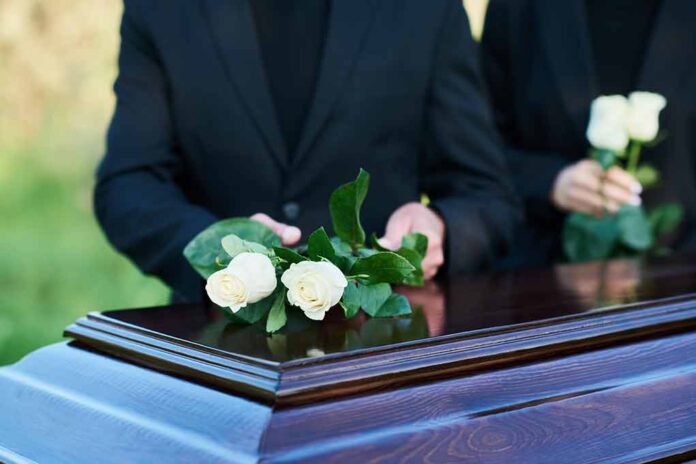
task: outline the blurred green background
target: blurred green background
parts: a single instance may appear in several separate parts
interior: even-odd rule
[[[91,203],[94,170],[103,152],[105,132],[114,103],[111,85],[115,77],[121,0],[0,0],[0,365],[14,362],[30,351],[61,339],[62,329],[88,311],[162,304],[167,300],[167,289],[155,279],[145,277],[108,245],[93,217]],[[475,36],[480,33],[486,0],[466,0]]]
[[[108,245],[93,217],[91,203],[94,170],[103,151],[104,135],[113,105],[111,85],[115,75],[121,5],[119,0],[0,0],[0,365],[13,362],[37,347],[60,340],[63,328],[79,317],[92,310],[161,304],[167,300],[167,289],[157,281],[143,276]]]

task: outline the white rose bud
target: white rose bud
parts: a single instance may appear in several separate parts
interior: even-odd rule
[[[211,301],[219,306],[229,308],[234,314],[249,304],[258,302],[272,294],[277,285],[275,268],[267,255],[257,253],[241,253],[232,259],[228,267],[211,275],[207,280],[206,291]]]
[[[659,130],[659,116],[661,111],[666,107],[667,101],[662,95],[649,92],[634,92],[629,95],[629,106],[627,127],[630,138],[640,142],[649,142],[653,140],[657,137]]]
[[[628,100],[623,96],[617,95],[599,97],[594,100],[591,107],[591,116],[587,131],[587,137],[590,142],[595,148],[621,152],[628,146],[629,139],[626,127],[628,112]]]
[[[281,277],[282,282],[288,290],[287,296],[290,304],[300,307],[307,317],[314,320],[323,320],[327,311],[338,303],[342,297],[348,282],[341,270],[330,262],[321,262],[303,261],[292,265]]]

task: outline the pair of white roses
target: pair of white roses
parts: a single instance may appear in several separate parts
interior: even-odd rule
[[[601,96],[594,100],[591,107],[591,117],[587,132],[587,137],[593,147],[618,152],[623,152],[631,140],[639,142],[649,142],[655,139],[659,130],[659,115],[666,105],[666,99],[661,95],[655,93],[638,91],[630,94],[628,98],[621,95]]]
[[[214,273],[207,280],[206,290],[210,299],[219,306],[228,308],[235,313],[250,304],[256,303],[270,296],[277,287],[276,269],[266,254],[245,252],[235,256],[226,268]],[[308,318],[315,320],[323,320],[327,311],[341,300],[348,282],[342,271],[330,262],[303,261],[292,265],[281,275],[281,281],[286,288],[288,301],[302,310]]]

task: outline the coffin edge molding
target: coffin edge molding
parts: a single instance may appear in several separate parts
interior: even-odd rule
[[[476,373],[513,365],[519,365],[620,344],[694,329],[696,325],[696,293],[602,309],[586,313],[437,337],[390,345],[285,362],[273,362],[221,350],[163,334],[111,318],[101,313],[90,313],[67,328],[64,333],[78,344],[135,364],[180,377],[214,388],[278,407],[291,407]]]

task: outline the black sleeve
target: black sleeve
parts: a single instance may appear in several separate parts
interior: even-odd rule
[[[520,205],[513,190],[508,169],[490,109],[485,99],[482,81],[479,71],[476,45],[471,36],[467,17],[460,0],[451,0],[444,16],[433,64],[431,94],[427,109],[429,143],[423,177],[423,187],[433,201],[433,207],[441,213],[447,225],[447,241],[448,271],[453,272],[475,270],[487,265],[499,254],[505,252],[521,214]]]
[[[513,123],[515,110],[514,87],[519,81],[514,74],[511,55],[514,49],[510,18],[515,16],[515,12],[510,10],[511,2],[507,0],[491,0],[488,7],[481,46],[481,62],[489,96],[494,112],[495,122],[504,139],[506,156],[513,174],[515,186],[522,197],[530,213],[552,214],[555,209],[550,202],[550,193],[556,178],[561,170],[569,165],[569,161],[555,152],[523,150],[515,147]]]
[[[98,170],[94,199],[95,211],[99,222],[112,244],[136,263],[143,272],[159,277],[172,288],[179,298],[197,302],[202,296],[202,281],[189,266],[182,254],[183,248],[195,235],[216,220],[213,214],[189,201],[177,182],[184,175],[181,158],[177,153],[167,95],[167,82],[153,45],[137,22],[130,1],[126,5],[121,27],[121,45],[119,61],[119,73],[115,86],[117,105],[108,133],[106,154]]]

